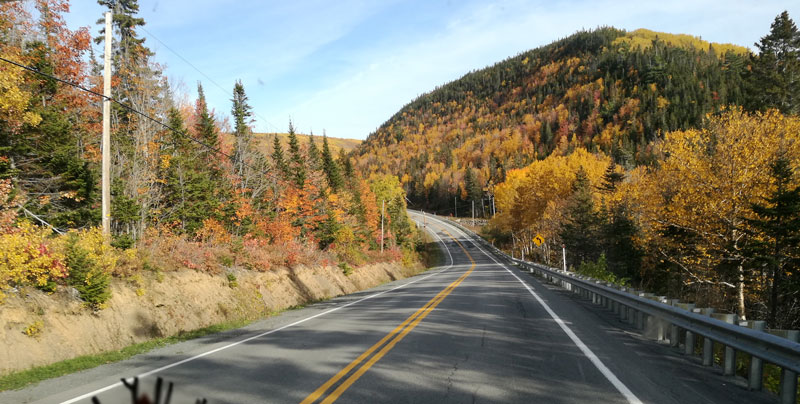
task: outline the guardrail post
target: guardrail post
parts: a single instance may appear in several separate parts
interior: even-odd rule
[[[713,366],[713,347],[714,341],[707,336],[703,336],[703,366]],[[704,308],[700,310],[703,315],[711,316],[714,312],[714,308]]]
[[[748,387],[752,390],[761,390],[763,377],[763,362],[761,358],[751,355],[750,366],[748,378]],[[746,321],[739,324],[757,331],[765,331],[765,321]]]
[[[635,327],[640,330],[644,330],[646,323],[646,314],[637,311],[635,320],[636,322]],[[638,296],[648,299],[651,299],[655,294],[643,292],[638,294]]]
[[[673,347],[679,347],[680,342],[680,338],[679,333],[680,331],[678,326],[674,324],[669,324],[669,335],[670,345]],[[674,307],[678,307],[679,299],[667,299],[667,304]]]
[[[731,376],[735,375],[735,363],[736,351],[731,347],[725,345],[724,354],[723,371],[723,375],[727,376]],[[730,324],[736,324],[736,314],[717,313],[713,313],[712,317]]]
[[[797,386],[798,375],[796,372],[782,368],[781,377],[780,400],[781,404],[795,404],[797,401]],[[796,330],[788,330],[784,337],[795,342],[800,342],[800,331]]]

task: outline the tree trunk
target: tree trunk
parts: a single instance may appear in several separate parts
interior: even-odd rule
[[[739,275],[737,287],[738,291],[738,314],[741,321],[746,320],[744,290],[744,269],[742,265],[738,265],[738,273]]]

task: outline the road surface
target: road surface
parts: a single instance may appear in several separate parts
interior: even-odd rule
[[[445,251],[443,265],[417,276],[273,317],[240,329],[166,347],[134,358],[48,381],[24,390],[0,393],[0,402],[90,403],[93,396],[105,404],[130,402],[130,392],[119,380],[139,375],[142,391],[152,393],[157,377],[174,383],[171,404],[193,403],[202,396],[210,403],[506,403],[771,403],[777,400],[764,393],[749,392],[739,383],[684,357],[667,346],[643,339],[616,319],[613,314],[575,296],[546,285],[484,251],[457,228],[439,219],[411,215],[436,237]]]

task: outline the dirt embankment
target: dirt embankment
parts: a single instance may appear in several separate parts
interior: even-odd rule
[[[157,273],[146,272],[125,280],[115,279],[112,284],[112,297],[105,309],[95,312],[85,306],[76,294],[64,289],[50,296],[34,289],[11,295],[0,306],[0,375],[79,356],[117,349],[153,338],[167,336],[228,321],[259,318],[292,306],[354,292],[413,275],[421,270],[405,268],[399,264],[378,264],[360,267],[347,276],[337,267],[278,269],[267,272],[231,271],[235,278],[192,271]]]

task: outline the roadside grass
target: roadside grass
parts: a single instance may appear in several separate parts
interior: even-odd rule
[[[128,359],[136,355],[146,353],[152,350],[176,343],[198,338],[208,335],[242,327],[249,324],[251,319],[227,322],[177,334],[173,336],[155,339],[116,350],[93,355],[82,356],[22,371],[16,372],[0,377],[0,391],[14,390],[49,379],[54,378],[103,365]]]

